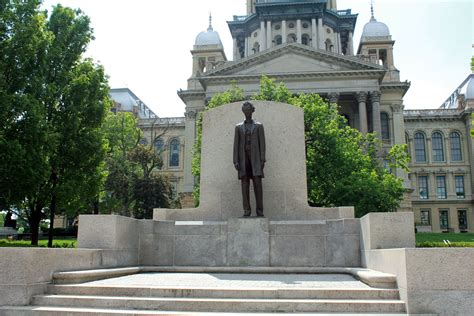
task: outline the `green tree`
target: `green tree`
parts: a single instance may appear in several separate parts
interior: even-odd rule
[[[308,199],[311,206],[331,206],[354,205],[358,217],[372,211],[393,211],[399,206],[404,190],[401,179],[397,177],[381,165],[381,159],[376,155],[379,147],[378,138],[373,134],[364,135],[357,130],[348,126],[344,117],[340,115],[336,104],[329,104],[316,94],[307,94],[293,95],[283,83],[277,84],[267,77],[263,76],[261,82],[261,88],[260,93],[254,96],[253,100],[266,100],[284,102],[302,108],[304,112],[305,135],[307,164]],[[243,92],[234,86],[229,91],[215,96],[210,100],[208,109],[234,101],[243,100]],[[408,164],[408,156],[403,146],[394,146],[391,152],[387,158],[392,168],[406,168]],[[193,157],[198,160],[200,148],[201,131],[198,127],[198,138]],[[200,171],[198,165],[193,164],[193,173],[198,176]],[[237,95],[231,91],[240,91]],[[228,97],[234,94],[235,98]]]
[[[131,113],[121,112],[116,114],[110,113],[107,117],[104,126],[104,132],[108,141],[108,149],[106,161],[106,172],[107,176],[103,198],[102,208],[107,212],[112,212],[127,216],[133,216],[137,218],[151,218],[154,207],[169,207],[172,193],[168,178],[155,172],[163,167],[160,153],[154,145],[156,140],[163,134],[151,135],[153,141],[147,145],[140,143],[144,136],[138,126],[138,119]],[[151,129],[154,134],[154,128]]]
[[[48,17],[47,13],[39,9],[40,1],[29,0],[25,1],[0,1],[0,31],[1,45],[0,63],[2,78],[0,86],[0,99],[5,106],[1,111],[2,121],[0,131],[1,170],[6,172],[6,180],[0,183],[0,195],[6,206],[16,205],[25,207],[24,211],[29,222],[32,235],[32,244],[37,245],[39,223],[49,212],[52,227],[56,209],[75,212],[97,195],[101,177],[100,168],[104,153],[104,144],[100,127],[110,104],[107,81],[103,68],[82,56],[93,37],[89,18],[79,11],[57,5]],[[52,235],[50,235],[50,247],[52,244]]]

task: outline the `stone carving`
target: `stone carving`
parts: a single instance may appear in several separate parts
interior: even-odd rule
[[[263,198],[262,179],[264,176],[263,170],[266,162],[265,153],[265,139],[264,128],[262,124],[252,119],[252,115],[255,110],[253,104],[249,102],[245,102],[242,106],[242,111],[246,117],[244,121],[236,125],[235,130],[233,153],[233,162],[235,167],[238,172],[238,177],[241,181],[242,197],[243,201],[244,217],[248,217],[251,213],[250,198],[249,193],[250,179],[252,179],[255,193],[256,203],[256,213],[258,217],[263,217]]]
[[[333,92],[332,92],[328,94],[328,101],[331,103],[337,103],[339,98],[339,93]]]
[[[186,119],[192,119],[192,120],[196,119],[197,115],[197,111],[188,111],[184,113],[186,114],[185,115]]]
[[[380,101],[381,93],[378,91],[374,91],[370,93],[370,97],[372,102],[375,103],[373,102],[379,103]]]
[[[367,100],[367,92],[358,92],[356,95],[357,101],[360,103],[365,103]]]

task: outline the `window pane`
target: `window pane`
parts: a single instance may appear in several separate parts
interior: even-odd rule
[[[389,121],[387,113],[381,113],[381,127],[382,139],[390,139],[389,126]]]
[[[451,153],[451,157],[452,161],[462,161],[461,144],[460,136],[459,133],[455,132],[452,132],[450,135]]]
[[[420,213],[421,218],[420,221],[422,225],[429,225],[431,224],[430,215],[430,210],[421,210]]]
[[[467,229],[467,211],[465,210],[458,210],[458,214],[459,228],[460,230],[464,230]]]
[[[459,176],[455,176],[455,189],[457,197],[458,198],[465,198],[464,183],[464,177],[461,175],[457,175]]]
[[[418,179],[419,191],[421,200],[422,199],[428,199],[429,195],[428,192],[428,177],[426,176],[419,176]]]
[[[425,147],[425,139],[423,134],[421,133],[416,133],[414,138],[415,148],[415,157],[417,162],[425,162],[426,160]]]
[[[437,181],[437,195],[438,199],[446,199],[446,185],[445,176],[438,176],[436,177]]]
[[[444,157],[443,140],[442,134],[438,132],[434,132],[432,136],[433,157],[433,160],[438,162],[440,161],[444,161]]]
[[[449,228],[448,211],[449,210],[441,210],[439,211],[440,219],[440,228],[443,229],[447,229]]]
[[[179,140],[175,139],[171,141],[170,146],[170,161],[169,163],[170,167],[178,167],[180,158],[179,159],[180,151],[180,145]]]

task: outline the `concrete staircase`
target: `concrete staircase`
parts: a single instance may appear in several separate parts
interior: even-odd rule
[[[269,286],[268,279],[262,281],[262,286],[243,287],[231,282],[231,287],[219,286],[210,283],[197,286],[186,281],[178,286],[160,285],[162,286],[138,284],[135,279],[126,282],[122,280],[110,285],[106,279],[102,282],[90,282],[75,284],[48,284],[46,294],[33,297],[31,306],[21,307],[0,308],[0,316],[21,315],[158,315],[228,313],[349,313],[358,314],[375,313],[380,314],[405,314],[405,303],[399,299],[398,288],[374,288],[361,284],[358,288],[338,287],[337,282],[325,283],[317,287],[297,286],[298,281],[289,287]],[[232,274],[233,281],[259,279],[259,275],[251,274]],[[147,281],[148,275],[143,274],[141,278]],[[297,278],[306,278],[299,274]]]

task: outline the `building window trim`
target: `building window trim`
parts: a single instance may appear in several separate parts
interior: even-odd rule
[[[440,209],[439,212],[439,225],[441,230],[449,230],[449,209]]]
[[[179,168],[180,166],[180,158],[181,154],[180,141],[178,138],[174,138],[170,140],[169,145],[169,167],[172,168]]]
[[[427,162],[426,157],[426,139],[425,134],[421,132],[417,132],[414,136],[415,157],[415,161],[418,163],[425,163]]]
[[[451,160],[457,162],[461,162],[462,160],[462,148],[461,135],[459,132],[455,131],[450,133],[450,142],[451,156]]]
[[[446,176],[444,175],[439,175],[437,176],[436,177],[437,196],[438,199],[445,199],[447,198],[446,185]]]
[[[464,180],[464,176],[462,175],[456,175],[454,176],[455,180],[455,191],[457,199],[464,199],[465,197],[465,191]]]
[[[444,143],[444,138],[441,132],[434,132],[431,137],[432,141],[432,148],[433,162],[443,162],[445,161],[444,150],[444,146],[443,141]]]
[[[428,177],[427,175],[423,175],[418,177],[418,181],[419,195],[420,199],[429,199],[429,188]]]

